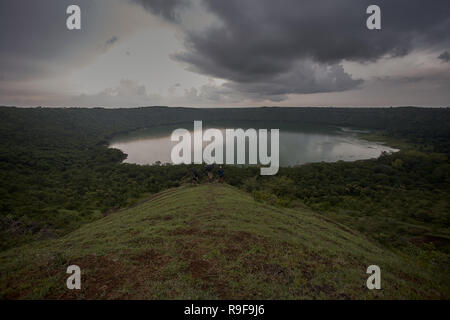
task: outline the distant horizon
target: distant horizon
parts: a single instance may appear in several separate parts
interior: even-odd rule
[[[317,108],[350,109],[372,109],[409,108],[432,109],[446,109],[450,108],[450,106],[422,106],[408,105],[388,106],[390,105],[382,106],[229,106],[207,107],[183,106],[171,106],[157,105],[141,106],[119,107],[91,106],[22,106],[4,105],[0,105],[0,107],[12,108],[31,109],[36,108],[59,109],[129,109],[154,108],[167,108],[198,109],[252,109],[275,108],[283,109],[284,108],[292,109],[297,108]]]

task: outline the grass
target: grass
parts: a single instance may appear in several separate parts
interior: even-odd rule
[[[88,224],[61,238],[54,240],[39,241],[0,253],[0,297],[4,299],[260,299],[446,299],[450,298],[449,277],[434,264],[435,257],[422,257],[418,261],[406,255],[390,251],[371,241],[360,233],[305,208],[289,209],[276,207],[256,202],[251,196],[228,185],[206,184],[198,186],[185,186],[164,191],[128,209],[115,212],[101,219]],[[82,290],[74,291],[66,289],[66,268],[73,264],[80,266],[82,273]],[[382,272],[382,289],[370,291],[366,288],[367,268],[371,264],[379,265]]]

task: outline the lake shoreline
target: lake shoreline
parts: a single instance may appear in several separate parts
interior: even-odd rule
[[[349,161],[347,162],[377,158],[384,152],[392,153],[400,151],[395,145],[368,129],[328,125],[323,125],[288,122],[248,121],[236,121],[232,123],[228,121],[209,121],[205,123],[205,128],[218,128],[223,131],[232,127],[246,130],[252,127],[261,128],[280,128],[280,167],[292,167],[310,163]],[[170,148],[176,144],[170,140],[170,131],[176,130],[180,126],[188,130],[193,124],[189,122],[179,122],[143,128],[115,135],[109,142],[108,147],[120,150],[127,156],[122,162],[143,165],[148,165],[164,163],[172,163],[170,156]],[[247,160],[249,150],[245,150]]]

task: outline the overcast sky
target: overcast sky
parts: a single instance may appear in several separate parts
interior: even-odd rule
[[[0,5],[0,105],[31,106],[83,106],[126,107],[160,105],[204,107],[247,106],[392,106],[406,105],[429,106],[450,106],[450,1],[446,0],[244,0],[1,0]],[[380,5],[382,12],[382,30],[367,30],[366,25],[366,8],[371,4]],[[66,8],[71,4],[80,5],[82,13],[81,30],[69,31],[66,27]]]

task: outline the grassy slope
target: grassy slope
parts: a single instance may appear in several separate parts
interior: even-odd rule
[[[241,298],[245,299],[372,298],[449,298],[448,278],[438,280],[431,269],[424,269],[370,242],[360,234],[328,220],[306,209],[280,209],[255,202],[250,196],[229,186],[213,184],[167,190],[132,208],[113,213],[104,218],[84,226],[60,239],[37,242],[0,253],[0,297],[9,299],[20,298],[87,298],[192,299]],[[69,264],[78,264],[82,270],[82,290],[76,292],[65,289],[66,269]],[[382,272],[382,290],[369,291],[366,287],[366,267],[372,264],[380,265]]]

